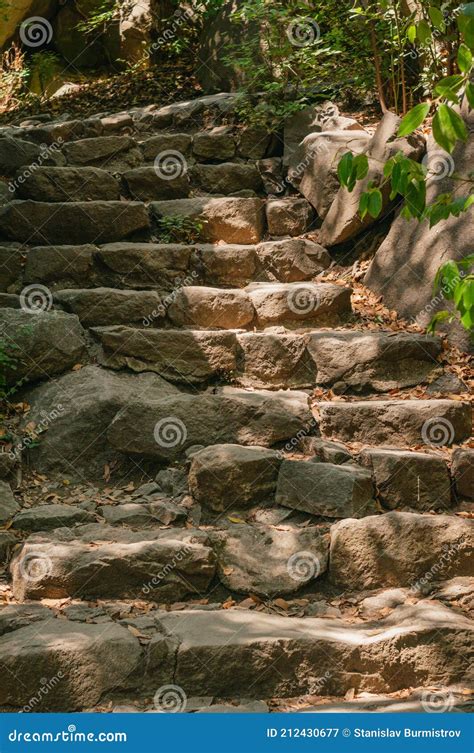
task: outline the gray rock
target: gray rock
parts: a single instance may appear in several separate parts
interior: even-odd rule
[[[147,507],[142,504],[126,503],[115,506],[109,505],[103,506],[98,508],[99,513],[104,517],[107,523],[112,525],[116,524],[137,525],[141,525],[148,524],[153,522],[153,517]]]
[[[0,657],[5,670],[4,679],[0,684],[0,702],[3,706],[22,707],[29,711],[71,711],[93,707],[107,691],[137,687],[138,678],[136,672],[141,662],[141,652],[138,640],[125,628],[110,623],[105,630],[103,625],[70,623],[65,620],[49,619],[8,633],[0,639]],[[11,676],[24,678],[22,682],[13,683],[8,680]]]
[[[0,332],[10,349],[10,354],[15,366],[5,370],[5,377],[9,385],[47,378],[68,370],[83,359],[86,355],[84,332],[77,317],[60,311],[44,311],[40,310],[35,313],[20,309],[0,309]],[[45,292],[39,303],[48,302],[48,292]],[[24,301],[29,302],[28,292],[26,289]]]
[[[240,287],[249,283],[260,275],[261,269],[255,246],[239,245],[216,245],[204,244],[195,247],[198,255],[198,262],[196,266],[196,270],[207,285]]]
[[[445,446],[463,441],[469,437],[471,424],[470,407],[468,403],[451,400],[379,400],[367,401],[329,403],[318,403],[321,433],[324,437],[349,442],[358,441],[365,443],[400,446],[422,444],[429,446]]]
[[[70,533],[62,539],[59,530],[50,536],[36,534],[27,540],[11,564],[14,591],[18,600],[67,597],[148,598],[163,601],[175,601],[186,596],[205,592],[215,574],[215,559],[206,534],[199,530],[167,529],[144,530],[135,532],[125,529],[107,527],[103,525],[90,525]]]
[[[3,481],[0,481],[0,524],[4,524],[14,516],[20,508],[20,506],[13,495],[12,491],[9,484]]]
[[[13,176],[21,168],[25,168],[38,160],[42,151],[38,146],[22,139],[7,137],[0,137],[0,174],[9,176]]]
[[[91,245],[67,245],[65,246],[43,246],[30,248],[27,255],[24,273],[24,283],[38,282],[43,283],[78,283],[85,288],[93,282],[93,258],[95,251],[95,247]]]
[[[221,511],[234,507],[245,507],[264,500],[272,500],[275,494],[278,472],[281,460],[277,452],[261,447],[245,447],[234,444],[217,444],[193,454],[189,475],[190,490],[196,500],[203,506],[215,511]]]
[[[374,491],[370,473],[354,466],[343,466],[326,463],[317,463],[301,461],[285,460],[281,466],[277,484],[276,503],[280,505],[315,515],[333,518],[362,517],[375,511]]]
[[[18,247],[14,245],[2,245],[0,248],[0,290],[7,292],[11,285],[12,285],[18,281],[22,272],[22,250]]]
[[[218,126],[206,131],[202,131],[195,134],[193,141],[193,153],[199,160],[228,160],[235,156],[236,149],[234,136],[232,128],[225,126]]]
[[[474,450],[469,448],[459,448],[454,451],[451,471],[453,476],[457,494],[462,497],[474,498]]]
[[[266,208],[266,212],[269,234],[276,237],[287,236],[298,236],[304,234],[311,228],[314,218],[314,211],[312,207],[305,199],[299,198],[288,197],[280,199],[269,199]]]
[[[61,167],[39,167],[18,183],[17,194],[18,198],[31,199],[44,202],[65,202],[119,200],[119,185],[116,179],[106,171],[91,167],[83,168]]]
[[[27,508],[22,509],[15,517],[12,524],[13,529],[28,531],[44,531],[62,527],[68,527],[83,523],[92,522],[96,519],[92,513],[71,505],[57,504],[50,504]]]
[[[212,332],[188,330],[168,330],[134,329],[129,327],[118,326],[94,329],[94,334],[101,342],[103,354],[100,359],[102,364],[114,368],[126,368],[136,371],[153,371],[173,383],[198,384],[222,374],[234,372],[236,368],[236,343],[234,334],[223,332]]]
[[[211,194],[223,194],[227,195],[234,194],[243,190],[250,190],[260,194],[263,190],[263,186],[259,171],[254,164],[237,163],[227,162],[215,165],[198,164],[193,167],[191,171],[191,178],[193,183],[202,190]]]
[[[61,290],[54,293],[54,301],[76,315],[84,326],[96,326],[120,324],[142,324],[156,311],[161,311],[162,305],[160,296],[154,291],[121,290],[112,288],[95,288],[93,289],[71,289]]]
[[[13,604],[4,604],[0,613],[0,635],[4,635],[20,628],[25,627],[33,623],[47,619],[52,617],[52,612],[46,607],[42,605],[33,603],[25,605]]]
[[[16,200],[0,209],[0,230],[7,238],[33,244],[103,243],[122,240],[139,231],[146,231],[149,227],[149,217],[145,205],[137,202],[102,201],[54,203],[38,202],[29,200],[21,201]]]
[[[301,529],[289,526],[285,530],[280,527],[245,525],[233,525],[230,529],[214,536],[215,547],[218,563],[218,574],[222,583],[232,591],[266,597],[293,593],[326,571],[328,559],[329,537],[321,535],[319,529],[312,527]]]
[[[27,419],[38,424],[43,420],[45,412],[51,418],[49,428],[42,436],[39,445],[28,452],[32,466],[38,470],[49,473],[53,471],[65,474],[69,477],[83,477],[84,471],[88,478],[103,478],[105,465],[118,457],[106,440],[106,432],[111,421],[118,411],[137,394],[147,395],[149,399],[176,393],[177,389],[156,375],[150,374],[137,375],[117,374],[92,366],[86,366],[80,370],[66,375],[55,382],[49,382],[34,389],[28,395],[28,401],[31,406]]]
[[[0,531],[0,561],[3,562],[7,561],[13,549],[17,542],[17,540],[12,534],[7,531]]]
[[[160,171],[154,167],[139,167],[124,173],[122,177],[127,194],[136,200],[145,201],[186,198],[189,194],[190,190],[190,183],[188,174],[179,166],[179,174],[175,177],[171,177]]]
[[[69,165],[88,166],[94,166],[101,167],[109,171],[122,170],[135,167],[142,163],[143,157],[134,140],[127,136],[101,136],[94,138],[88,138],[64,144],[63,151]]]
[[[273,241],[262,243],[257,246],[258,257],[264,269],[268,273],[269,278],[288,283],[311,279],[330,265],[331,259],[327,251],[320,245],[304,239],[285,239],[280,241]]]
[[[286,333],[282,334],[267,331],[242,333],[236,335],[240,351],[238,363],[237,379],[241,385],[259,388],[288,388],[297,389],[308,388],[315,384],[315,366],[306,349],[306,338],[298,334]]]
[[[363,450],[360,457],[361,462],[372,470],[379,499],[387,509],[406,508],[427,512],[434,509],[448,509],[451,505],[451,487],[449,474],[444,458],[434,455],[408,451],[385,449],[370,449]]]
[[[238,152],[241,157],[253,160],[258,160],[265,157],[270,146],[271,136],[267,128],[263,126],[254,125],[243,128],[238,135]]]
[[[172,523],[185,523],[187,519],[187,511],[182,507],[176,504],[172,500],[164,499],[158,499],[150,503],[149,508],[153,520],[165,525],[169,525]]]
[[[300,439],[298,446],[304,453],[314,453],[315,457],[324,462],[340,465],[352,461],[353,457],[344,445],[317,437],[306,436]]]
[[[189,447],[198,444],[206,446],[223,443],[270,446],[293,436],[312,425],[312,416],[308,406],[308,396],[300,392],[288,392],[274,393],[262,391],[251,392],[225,387],[215,394],[183,395],[154,401],[148,396],[146,401],[137,399],[118,412],[108,431],[108,438],[113,447],[128,454],[167,460],[182,456]]]
[[[188,271],[194,247],[176,244],[125,243],[104,244],[97,253],[96,258],[103,272],[104,285],[113,283],[116,287],[155,287],[173,290],[183,284],[183,279]]]
[[[189,152],[193,139],[191,135],[184,133],[160,133],[141,142],[140,147],[146,161],[154,161],[162,152],[171,150],[180,154],[185,155]],[[199,135],[198,133],[195,138]]]
[[[362,590],[368,588],[409,587],[416,594],[434,582],[470,573],[474,542],[474,529],[471,521],[445,515],[434,516],[404,512],[391,512],[383,515],[340,521],[331,528],[331,540],[329,573],[331,581],[341,587]]]
[[[308,349],[317,366],[317,383],[323,385],[331,385],[337,382],[344,384],[347,389],[387,391],[415,385],[426,380],[431,371],[440,364],[436,360],[441,350],[441,342],[438,338],[408,333],[363,333],[355,331],[339,332],[314,332],[309,336]]]

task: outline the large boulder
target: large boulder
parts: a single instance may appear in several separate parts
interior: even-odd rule
[[[358,183],[351,193],[345,187],[340,187],[324,218],[320,231],[320,242],[326,246],[333,246],[354,237],[373,224],[376,220],[368,213],[362,220],[359,211],[360,198],[370,182],[376,185],[381,185],[383,180],[383,168],[386,161],[398,153],[402,153],[405,157],[417,160],[423,152],[424,141],[421,137],[413,136],[406,138],[395,138],[401,120],[394,113],[386,112],[373,137],[363,150],[368,158],[369,168],[367,177]],[[381,190],[382,194],[383,214],[390,204],[390,184],[386,183]]]
[[[189,487],[194,498],[204,507],[219,512],[231,506],[246,507],[265,500],[272,500],[274,497],[281,458],[277,452],[263,447],[246,447],[234,444],[217,444],[201,450],[193,455],[189,476]]]
[[[472,205],[468,211],[441,221],[431,228],[427,219],[421,222],[415,219],[407,220],[400,216],[393,222],[389,233],[378,249],[364,279],[365,285],[382,297],[385,305],[424,327],[436,312],[451,307],[442,292],[435,295],[433,291],[433,282],[439,266],[450,259],[459,260],[472,252],[472,239],[474,232],[474,211]],[[459,177],[465,175],[468,167],[474,161],[474,138],[471,132],[466,143],[459,141],[451,156],[442,150],[432,137],[428,138],[426,163],[428,172],[427,204],[431,204],[442,194],[450,193],[461,198],[466,193],[465,184]],[[469,347],[468,336],[458,323],[442,325],[442,330],[446,327],[455,342],[464,347]],[[473,123],[472,111],[467,123]]]
[[[358,590],[382,587],[410,587],[415,591],[422,590],[433,583],[457,576],[470,575],[472,570],[471,564],[474,547],[474,526],[470,520],[444,515],[433,516],[406,512],[391,512],[386,514],[356,520],[352,519],[341,521],[331,528],[331,538],[329,574],[332,582],[344,588]]]
[[[30,451],[30,461],[33,467],[44,472],[57,471],[71,477],[81,477],[84,471],[91,477],[103,477],[105,464],[117,459],[117,454],[106,441],[106,434],[109,424],[120,409],[138,393],[155,399],[176,393],[177,389],[155,374],[117,374],[92,366],[87,366],[55,381],[47,382],[28,393],[28,401],[31,407],[28,417],[28,422],[42,423],[47,415],[46,430],[42,435],[40,443]]]
[[[60,311],[30,311],[4,308],[0,310],[0,334],[10,348],[10,355],[14,362],[14,367],[6,369],[5,376],[8,384],[13,385],[21,381],[25,382],[48,378],[69,369],[79,362],[86,354],[84,331],[81,326],[77,317]]]
[[[258,391],[252,392],[226,387],[213,394],[181,395],[153,401],[148,394],[146,399],[138,397],[117,413],[108,431],[108,439],[116,449],[131,455],[139,455],[162,460],[169,460],[183,455],[186,449],[194,445],[206,446],[224,443],[270,446],[295,436],[300,430],[308,430],[314,421],[309,409],[307,394],[299,392],[273,392]]]
[[[97,32],[92,33],[86,40],[85,33],[78,27],[88,18],[74,6],[68,4],[61,7],[54,20],[54,44],[57,50],[68,63],[76,68],[93,68],[105,62],[105,55]]]
[[[38,201],[57,202],[107,200],[119,200],[119,185],[116,179],[109,173],[101,169],[90,167],[81,168],[63,167],[39,167],[27,176],[18,184],[17,193],[18,197],[32,199]]]
[[[245,525],[239,524],[212,536],[218,560],[218,574],[222,583],[232,591],[266,597],[293,593],[326,571],[328,559],[329,537],[315,527],[300,528],[291,526],[274,528],[270,526]]]
[[[94,166],[103,168],[111,172],[133,168],[141,164],[143,160],[142,154],[134,140],[130,136],[110,135],[87,138],[66,143],[63,148],[63,153],[69,165],[80,166]]]

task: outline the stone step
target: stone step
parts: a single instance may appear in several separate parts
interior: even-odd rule
[[[183,284],[203,284],[228,287],[243,287],[254,281],[300,282],[310,279],[328,267],[331,260],[326,250],[318,244],[302,239],[285,239],[253,245],[167,244],[118,242],[97,246],[89,245],[69,246],[39,246],[31,248],[26,253],[19,247],[0,247],[0,257],[3,272],[0,278],[0,289],[6,292],[13,284],[17,290],[23,285],[35,282],[45,284],[53,290],[78,286],[84,288],[99,286],[142,289],[153,288],[171,293]]]
[[[120,197],[120,185],[118,180],[107,171],[93,167],[80,168],[64,167],[40,167],[22,177],[15,192],[16,198],[27,199],[42,202],[117,201]]]
[[[414,595],[429,591],[432,584],[457,576],[471,575],[474,549],[474,525],[472,520],[450,515],[427,515],[405,512],[391,512],[385,514],[353,520],[343,520],[333,525],[331,531],[329,578],[335,584],[345,589],[361,590],[382,587],[409,587]]]
[[[158,635],[151,640],[149,673],[162,679],[163,662],[152,658],[168,655],[178,642],[174,681],[188,696],[214,695],[220,697],[244,696],[262,699],[302,694],[342,695],[351,688],[361,691],[388,692],[424,684],[445,687],[454,682],[466,683],[466,663],[464,654],[472,637],[472,622],[445,607],[428,602],[422,602],[414,606],[401,606],[385,619],[375,622],[356,624],[341,620],[314,618],[291,618],[238,610],[170,612],[159,617],[160,626],[169,637]]]
[[[172,201],[159,201],[150,203],[151,215],[160,231],[160,223],[162,218],[169,223],[171,217],[175,223],[177,218],[183,218],[180,222],[187,222],[190,229],[198,235],[202,241],[211,243],[221,241],[231,244],[254,244],[262,241],[266,226],[264,201],[257,198],[218,198],[203,197],[188,199],[179,199]]]
[[[0,702],[1,706],[41,712],[87,710],[110,697],[127,695],[155,697],[153,711],[163,711],[157,691],[172,685],[176,698],[174,711],[191,710],[193,698],[250,699],[264,700],[310,695],[343,697],[350,689],[360,693],[390,693],[423,686],[445,689],[456,685],[466,687],[469,682],[466,659],[472,637],[472,623],[457,612],[437,602],[423,600],[414,605],[398,607],[387,617],[362,623],[340,619],[287,617],[242,609],[165,611],[150,611],[147,615],[115,622],[105,614],[99,620],[92,609],[82,611],[88,622],[56,617],[53,610],[33,604],[5,607],[3,633],[0,639],[0,659],[6,670],[0,683]],[[10,676],[22,676],[22,683],[11,683]],[[136,632],[147,639],[140,642]]]
[[[418,384],[426,380],[433,368],[438,365],[436,357],[440,350],[440,340],[422,335],[398,333],[343,331],[312,331],[305,334],[275,331],[253,332],[228,331],[135,329],[130,327],[114,326],[93,329],[102,346],[101,363],[110,368],[128,368],[138,372],[152,370],[174,383],[202,383],[213,378],[225,378],[234,380],[243,386],[262,388],[286,388],[303,389],[317,385],[330,386],[337,384],[339,389],[361,391],[366,389],[386,391]]]
[[[412,445],[424,445],[430,447],[441,447],[461,443],[470,437],[471,429],[471,408],[469,402],[446,399],[420,400],[375,400],[348,402],[322,402],[317,404],[316,411],[319,415],[319,423],[321,432],[324,437],[349,442],[359,442],[372,445],[393,445],[397,447],[404,447]]]
[[[308,397],[304,392],[288,391],[277,392],[249,391],[225,387],[215,392],[196,395],[179,395],[155,401],[139,395],[118,413],[110,425],[107,435],[110,443],[115,449],[128,455],[135,455],[168,461],[183,456],[185,450],[195,445],[207,446],[219,443],[233,443],[245,445],[260,445],[268,447],[296,436],[298,432],[307,433],[314,423],[308,404]]]
[[[103,201],[60,202],[43,202],[15,200],[0,208],[0,237],[29,244],[66,244],[101,243],[119,241],[139,233],[146,233],[151,226],[146,205],[137,202]]]
[[[206,592],[216,571],[215,557],[207,535],[200,530],[172,529],[157,529],[137,532],[93,523],[76,529],[60,529],[51,534],[34,534],[30,536],[11,565],[13,589],[17,600],[66,597],[85,598],[151,598],[162,602],[179,600],[187,596],[199,597]]]

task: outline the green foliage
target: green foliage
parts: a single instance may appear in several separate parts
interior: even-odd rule
[[[474,255],[470,255],[458,262],[451,260],[442,265],[437,272],[434,283],[434,294],[442,293],[445,299],[453,302],[454,311],[443,310],[436,313],[433,317],[428,327],[428,331],[434,333],[438,324],[442,322],[451,322],[458,317],[464,329],[474,332],[474,275],[470,271],[474,264]]]
[[[102,0],[102,1],[95,11],[84,20],[77,25],[77,30],[87,35],[88,35],[99,30],[105,31],[112,20],[118,17],[120,9],[120,4],[119,0]]]
[[[31,64],[30,71],[31,75],[35,74],[37,75],[41,90],[41,93],[44,97],[48,85],[54,77],[59,63],[59,56],[52,52],[46,51],[40,51],[42,52],[34,53],[31,57]]]
[[[193,243],[198,241],[202,232],[204,226],[204,222],[191,217],[186,217],[182,215],[169,215],[160,217],[158,221],[158,234],[160,242],[165,243]]]

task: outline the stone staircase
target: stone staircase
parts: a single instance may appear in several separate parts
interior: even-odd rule
[[[264,710],[281,708],[281,699],[308,698],[307,706],[403,710],[403,697],[418,710],[448,710],[465,705],[472,641],[472,523],[469,517],[472,482],[471,416],[468,395],[425,391],[419,399],[409,389],[430,384],[443,372],[440,338],[363,322],[352,308],[347,272],[327,279],[332,255],[307,235],[315,220],[313,208],[298,195],[285,195],[279,140],[266,132],[232,125],[230,94],[164,107],[152,107],[80,121],[66,120],[0,129],[0,171],[14,188],[0,212],[0,325],[16,365],[5,372],[8,385],[22,384],[10,401],[29,403],[25,418],[12,419],[12,437],[1,459],[0,550],[7,567],[3,587],[7,603],[0,611],[0,704],[3,710]],[[14,483],[23,460],[23,482]]]

